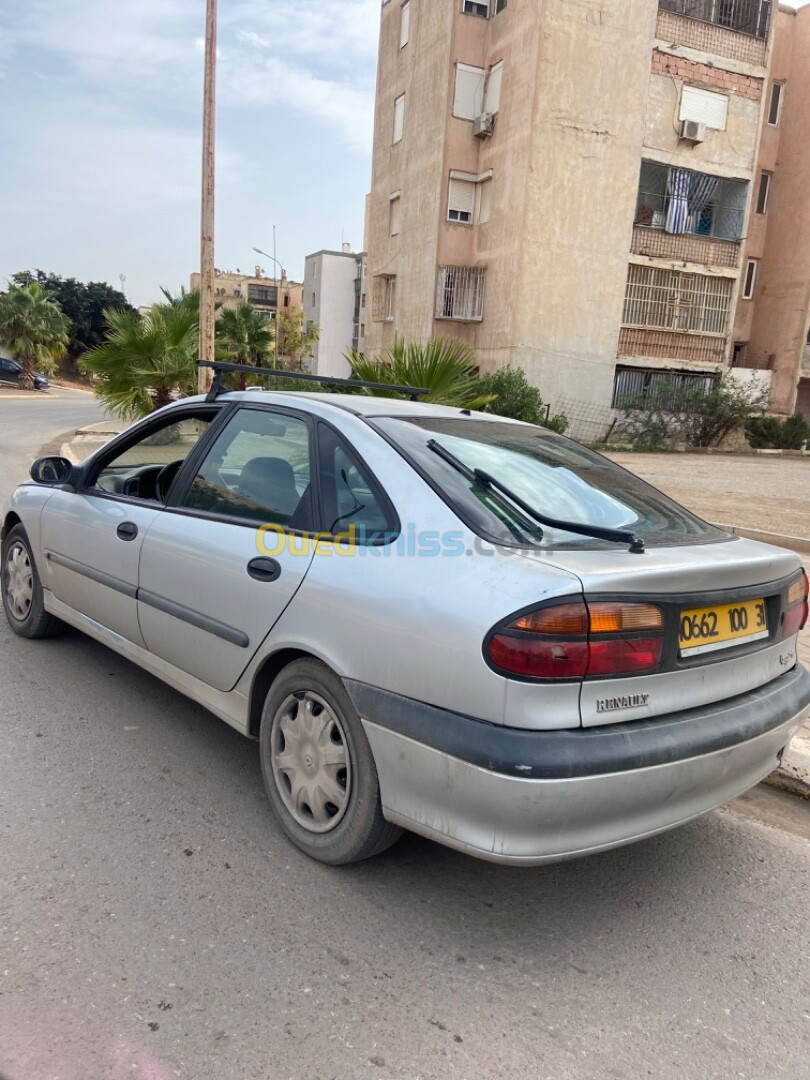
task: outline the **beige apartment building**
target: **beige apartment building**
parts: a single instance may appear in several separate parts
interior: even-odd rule
[[[769,90],[756,169],[753,204],[743,255],[741,293],[734,326],[734,363],[771,372],[771,411],[788,415],[797,410],[810,420],[810,6],[797,9],[781,4],[774,29]]]
[[[247,301],[258,311],[271,319],[279,311],[285,313],[303,309],[303,284],[288,280],[284,271],[276,278],[267,277],[257,264],[252,275],[234,271],[215,270],[215,301],[224,308],[235,308],[241,303]],[[190,278],[190,290],[197,291],[200,287],[200,273],[193,273]]]
[[[810,10],[778,16],[767,0],[407,0],[383,0],[371,191],[367,208],[368,291],[367,352],[380,350],[398,333],[420,341],[439,334],[463,338],[476,350],[482,370],[519,364],[550,402],[605,412],[624,394],[644,390],[673,373],[704,380],[735,360],[735,343],[747,343],[752,357],[768,336],[770,353],[788,356],[774,334],[787,334],[781,318],[766,315],[769,292],[786,296],[810,254],[808,242],[782,267],[777,253],[792,225],[776,227],[777,197],[808,207],[810,188],[798,197],[803,154],[808,154],[807,28]],[[745,245],[773,90],[771,73],[773,25],[791,19],[794,25],[784,64],[802,55],[804,90],[785,92],[770,224],[751,254],[763,263],[749,322],[741,306]],[[740,374],[773,385],[779,407],[788,406],[789,360],[777,361]],[[799,82],[798,61],[779,80]]]

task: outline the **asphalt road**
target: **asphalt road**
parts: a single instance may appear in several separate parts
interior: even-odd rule
[[[670,1080],[807,1080],[810,1057],[810,804],[765,790],[677,831],[609,854],[547,868],[507,869],[478,862],[412,836],[375,861],[342,871],[315,864],[286,844],[266,808],[255,747],[201,709],[76,632],[41,644],[16,639],[0,624],[0,1072],[5,1080],[390,1080],[545,1080]],[[0,398],[0,488],[55,433],[88,421],[89,400],[55,398],[25,407]]]

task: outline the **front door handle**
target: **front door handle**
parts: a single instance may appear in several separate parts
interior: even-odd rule
[[[281,573],[281,567],[275,559],[264,557],[252,559],[247,565],[247,571],[248,575],[256,580],[264,582],[272,582],[278,579]]]
[[[119,538],[124,541],[132,541],[138,536],[138,526],[131,522],[124,522],[118,525],[116,532]]]

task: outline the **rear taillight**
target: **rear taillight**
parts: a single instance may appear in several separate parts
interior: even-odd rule
[[[650,673],[659,667],[663,646],[663,613],[656,605],[635,603],[577,601],[543,608],[524,614],[494,629],[485,641],[484,652],[491,665],[501,673],[527,678],[563,680]]]
[[[782,617],[782,637],[786,638],[792,636],[803,628],[807,622],[808,616],[808,594],[810,590],[810,584],[806,573],[802,571],[799,577],[794,580],[790,586],[787,593],[785,610]]]

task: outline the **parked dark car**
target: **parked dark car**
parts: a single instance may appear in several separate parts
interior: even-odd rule
[[[22,367],[20,363],[14,360],[5,358],[0,358],[0,383],[11,383],[16,385],[22,371]],[[38,373],[34,373],[34,386],[36,390],[46,390],[49,386],[49,380],[44,374]]]

